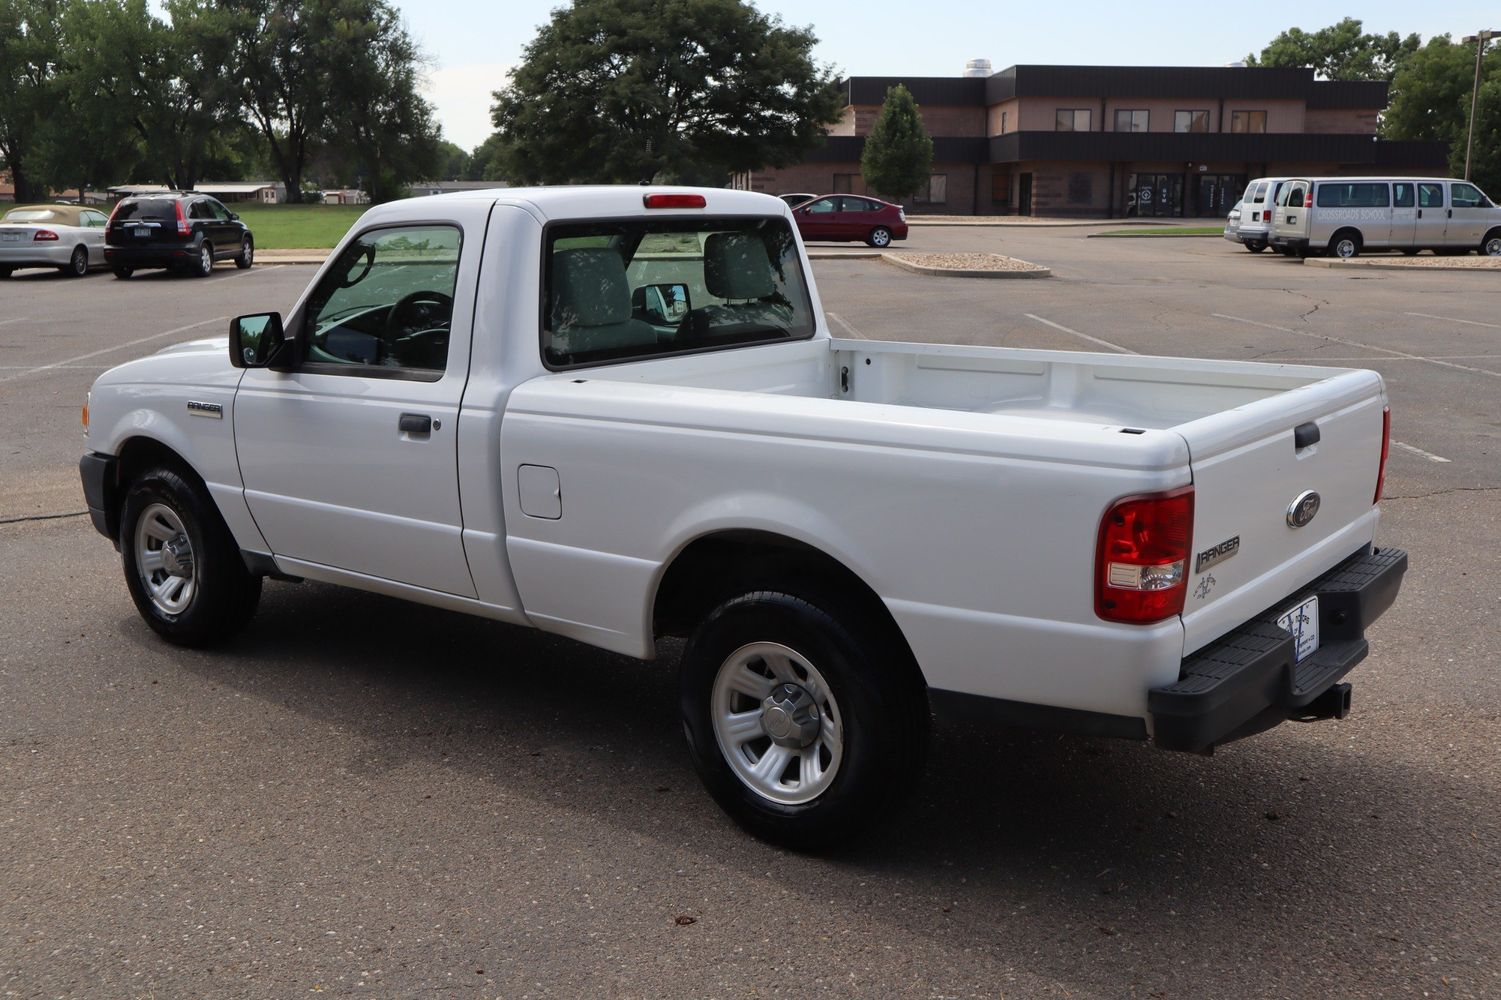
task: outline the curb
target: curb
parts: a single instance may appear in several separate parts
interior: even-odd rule
[[[1303,265],[1333,269],[1359,269],[1416,272],[1434,271],[1451,272],[1474,272],[1501,271],[1501,266],[1468,266],[1449,264],[1408,264],[1395,261],[1316,258],[1304,258]]]
[[[1138,238],[1153,239],[1182,238],[1223,239],[1223,233],[1187,233],[1153,232],[1148,230],[1138,233],[1096,233],[1086,234],[1085,238],[1105,238],[1128,239]]]
[[[880,254],[881,259],[886,263],[911,272],[927,276],[973,278],[1008,279],[1043,278],[1050,277],[1052,273],[1050,268],[1022,261],[1030,266],[1025,270],[995,270],[948,268],[932,267],[913,263],[893,254]],[[1015,257],[1006,259],[1019,260]]]

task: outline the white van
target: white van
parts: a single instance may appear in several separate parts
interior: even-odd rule
[[[1266,177],[1250,181],[1241,200],[1239,226],[1234,238],[1227,232],[1225,238],[1242,244],[1253,253],[1260,253],[1270,245],[1272,217],[1276,210],[1276,202],[1283,186],[1290,178]]]
[[[1304,256],[1320,254],[1350,258],[1366,250],[1396,250],[1412,255],[1425,248],[1444,255],[1474,251],[1501,257],[1501,210],[1475,184],[1452,178],[1328,177],[1292,179],[1282,187],[1274,217],[1271,244],[1282,252]]]

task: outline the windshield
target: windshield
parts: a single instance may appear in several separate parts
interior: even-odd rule
[[[543,351],[548,367],[561,368],[740,345],[809,338],[815,330],[811,302],[792,231],[784,218],[610,220],[550,226],[546,248],[546,304],[543,320]]]

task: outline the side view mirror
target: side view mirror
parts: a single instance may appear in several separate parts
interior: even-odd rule
[[[231,364],[238,368],[270,368],[289,355],[291,345],[285,339],[280,313],[242,315],[231,321],[229,332],[229,352]]]
[[[664,283],[646,286],[647,294],[646,298],[648,318],[660,325],[678,324],[691,309],[688,286],[681,283]]]
[[[241,218],[237,213],[233,212],[229,212],[229,216],[231,220],[237,221]]]

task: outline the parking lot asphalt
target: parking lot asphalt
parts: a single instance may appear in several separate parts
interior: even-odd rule
[[[1053,279],[1005,282],[919,277],[873,261],[819,261],[814,269],[832,329],[841,335],[1375,367],[1389,382],[1394,433],[1380,541],[1409,549],[1413,561],[1397,606],[1371,630],[1372,656],[1353,672],[1355,712],[1345,721],[1280,727],[1201,759],[1133,744],[951,726],[936,732],[927,780],[908,808],[853,849],[826,859],[787,854],[741,835],[697,787],[676,720],[675,651],[645,665],[535,633],[332,587],[268,583],[259,616],[240,640],[212,652],[186,652],[159,643],[133,612],[113,550],[78,513],[79,404],[100,370],[182,339],[220,333],[233,314],[289,307],[314,272],[306,267],[221,268],[210,278],[18,275],[0,286],[0,802],[0,996],[169,997],[411,996],[1276,998],[1501,996],[1501,686],[1496,667],[1501,615],[1501,286],[1493,274],[1328,271],[1206,239],[1087,240],[1083,229],[1031,231],[915,227],[905,249],[1000,252],[1053,267]]]

